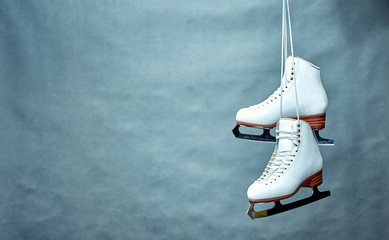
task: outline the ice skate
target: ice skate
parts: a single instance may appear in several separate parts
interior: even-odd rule
[[[296,208],[321,199],[330,196],[330,191],[320,192],[317,187],[322,184],[322,170],[323,160],[310,125],[306,121],[287,118],[281,118],[277,124],[276,129],[276,145],[272,156],[266,168],[261,176],[248,188],[247,195],[250,203],[250,207],[247,213],[252,219],[269,216]],[[313,192],[312,196],[301,200],[283,205],[280,201],[283,199],[289,198],[296,194],[302,187],[312,188]],[[275,202],[275,206],[271,209],[255,212],[254,207],[255,203],[267,203],[269,202]]]
[[[233,131],[234,135],[238,138],[259,141],[275,142],[275,137],[270,135],[270,129],[275,127],[280,115],[281,90],[283,95],[282,108],[284,117],[292,118],[296,118],[295,104],[295,98],[294,83],[298,80],[297,88],[299,103],[300,119],[308,122],[311,126],[320,145],[334,145],[334,140],[325,139],[320,137],[319,130],[325,128],[326,111],[328,104],[327,96],[321,81],[320,74],[320,68],[305,60],[298,57],[294,57],[294,66],[291,55],[286,62],[286,69],[283,80],[286,84],[282,88],[280,87],[264,101],[256,105],[241,109],[237,112],[236,117],[237,124]],[[243,126],[263,129],[263,135],[252,135],[241,133],[238,128]]]
[[[250,140],[270,142],[275,142],[275,137],[270,135],[270,129],[275,127],[280,115],[282,109],[282,116],[289,118],[296,118],[298,115],[294,108],[297,103],[297,91],[298,93],[300,118],[310,124],[320,145],[334,145],[334,140],[325,139],[320,137],[319,131],[325,127],[326,112],[328,104],[328,99],[320,78],[320,68],[302,58],[294,57],[293,48],[292,32],[289,9],[289,4],[288,0],[283,0],[282,31],[282,37],[281,86],[265,100],[255,105],[245,108],[240,109],[236,115],[237,124],[233,131],[235,137]],[[240,126],[264,129],[262,135],[253,135],[241,133],[239,130]],[[291,56],[288,56],[288,29],[290,42]],[[283,100],[281,102],[281,94]]]

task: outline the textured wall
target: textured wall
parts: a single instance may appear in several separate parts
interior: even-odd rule
[[[388,136],[389,72],[389,2],[385,0],[354,1],[336,0],[317,1],[291,0],[295,53],[321,67],[323,80],[330,102],[327,125],[321,136],[336,139],[336,147],[321,147],[324,160],[324,185],[320,188],[332,190],[331,197],[299,209],[265,219],[251,220],[245,213],[249,205],[246,196],[247,187],[260,175],[272,152],[274,145],[237,140],[231,134],[238,108],[258,103],[272,93],[279,86],[279,73],[281,33],[281,1],[219,1],[148,0],[24,1],[2,0],[0,4],[0,144],[0,193],[1,239],[344,239],[382,239],[389,234],[388,179]]]

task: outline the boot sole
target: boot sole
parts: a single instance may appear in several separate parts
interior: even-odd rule
[[[320,170],[320,171],[316,173],[309,177],[301,183],[293,193],[283,196],[274,198],[262,199],[259,200],[255,199],[248,199],[250,203],[261,203],[277,201],[284,199],[289,198],[296,194],[299,190],[300,188],[304,187],[313,188],[318,186],[322,184],[322,170]]]
[[[324,113],[320,114],[307,116],[300,116],[300,119],[305,121],[310,124],[312,129],[316,129],[320,130],[324,128],[325,128],[325,121],[326,113]],[[269,125],[255,124],[238,121],[237,120],[237,124],[240,125],[249,127],[260,128],[272,128],[276,127],[276,123],[274,124]]]

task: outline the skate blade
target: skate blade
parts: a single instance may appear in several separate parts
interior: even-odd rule
[[[317,140],[318,144],[318,145],[323,146],[333,146],[335,145],[335,141],[331,139],[322,138],[319,134],[319,130],[317,129],[313,129],[313,132]]]
[[[235,137],[241,139],[254,141],[269,142],[276,142],[276,138],[269,133],[271,129],[267,128],[262,128],[263,132],[261,135],[245,134],[240,132],[239,127],[240,129],[240,125],[236,125],[234,129],[232,131]],[[313,131],[318,143],[318,145],[323,146],[333,146],[335,145],[335,141],[331,139],[327,139],[323,138],[319,135],[319,130],[315,129]]]
[[[305,205],[309,204],[327,197],[331,195],[330,191],[328,191],[320,192],[316,186],[314,189],[313,187],[313,193],[310,197],[286,204],[282,205],[280,201],[276,201],[274,207],[270,209],[264,210],[257,212],[254,209],[254,207],[255,203],[251,203],[247,213],[253,220],[257,218],[262,218],[274,215],[288,211]]]
[[[258,141],[267,142],[276,142],[276,138],[270,134],[270,130],[272,129],[266,128],[262,128],[263,132],[261,135],[257,135],[247,134],[241,133],[239,129],[240,125],[236,125],[234,129],[232,131],[235,137],[238,138],[246,140]]]

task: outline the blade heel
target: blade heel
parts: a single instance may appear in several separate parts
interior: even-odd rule
[[[326,113],[322,113],[324,114],[320,114],[308,116],[301,116],[300,119],[305,121],[310,124],[312,129],[316,129],[320,130],[324,128],[325,128],[325,123]]]
[[[320,171],[311,176],[306,183],[304,183],[302,187],[306,187],[313,188],[318,186],[322,184],[323,183],[322,176],[322,170],[320,170]]]

